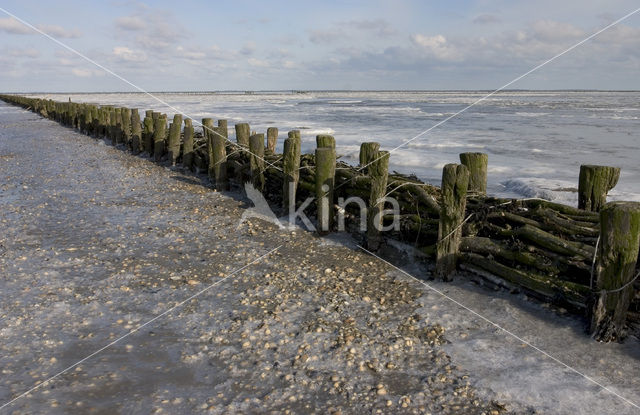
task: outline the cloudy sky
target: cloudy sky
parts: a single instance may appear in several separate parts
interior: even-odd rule
[[[495,89],[640,6],[637,1],[622,0],[458,0],[436,1],[420,0],[276,1],[241,0],[229,1],[62,1],[2,0],[1,7],[148,91],[218,90],[365,89]],[[133,88],[0,11],[0,91],[129,91]],[[525,89],[640,89],[640,12],[512,86]]]

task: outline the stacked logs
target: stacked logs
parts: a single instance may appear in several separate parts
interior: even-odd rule
[[[317,232],[324,234],[345,223],[359,230],[369,250],[377,251],[387,238],[399,240],[415,247],[427,257],[435,258],[435,275],[450,281],[458,268],[472,272],[496,284],[526,292],[545,301],[564,305],[590,314],[590,330],[597,339],[608,341],[622,338],[628,309],[640,310],[638,300],[637,259],[640,242],[640,208],[638,203],[606,203],[606,194],[617,182],[621,170],[613,167],[585,165],[579,170],[579,209],[539,199],[501,199],[486,196],[488,156],[481,153],[462,153],[459,163],[444,166],[441,189],[421,182],[416,177],[388,171],[389,153],[380,151],[378,143],[362,143],[359,166],[352,166],[337,160],[334,137],[322,134],[316,137],[317,148],[314,154],[301,154],[300,131],[289,131],[282,155],[275,152],[279,132],[273,126],[264,134],[253,134],[248,123],[235,124],[236,142],[229,141],[227,120],[202,119],[202,132],[194,130],[192,121],[177,114],[167,129],[167,115],[147,110],[142,121],[137,109],[124,108],[1,95],[0,99],[21,106],[87,134],[105,139],[125,149],[171,165],[181,164],[184,169],[207,174],[217,190],[228,190],[231,184],[250,182],[282,213],[292,213],[301,208],[316,211]],[[398,214],[387,214],[386,210],[397,202]]]

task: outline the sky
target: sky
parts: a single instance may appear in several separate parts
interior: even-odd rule
[[[597,0],[459,0],[437,1],[422,0],[272,1],[245,0],[225,1],[56,1],[2,0],[0,7],[29,23],[146,91],[286,90],[492,90],[502,86],[640,6],[637,1]],[[135,91],[134,88],[0,11],[0,92],[94,92]],[[640,90],[640,12],[511,85],[511,89],[597,89]]]

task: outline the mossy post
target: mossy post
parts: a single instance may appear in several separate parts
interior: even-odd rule
[[[288,138],[284,140],[283,159],[283,170],[284,174],[283,193],[283,210],[291,214],[295,212],[297,187],[299,182],[301,150],[301,144],[300,133],[298,130],[288,131]]]
[[[193,145],[194,129],[192,125],[185,125],[184,129],[183,150],[183,155],[182,164],[185,169],[189,170],[193,170],[193,155],[194,157],[193,149]],[[185,119],[185,124],[187,124],[186,121]]]
[[[226,138],[224,134],[226,130],[226,127],[219,126],[215,128],[215,133],[211,135],[208,142],[211,144],[210,153],[211,161],[209,171],[209,176],[218,191],[224,191],[230,189],[227,170]]]
[[[317,206],[317,232],[321,235],[327,234],[331,230],[333,221],[334,201],[334,195],[333,195],[335,179],[336,157],[335,150],[330,147],[321,147],[316,149],[315,153],[316,169],[315,185]]]
[[[116,132],[117,128],[117,117],[115,108],[109,108],[109,119],[110,123],[108,131],[109,131],[108,136],[112,144],[116,142],[116,138],[117,136]]]
[[[580,165],[578,193],[578,208],[591,211],[599,211],[601,207],[605,205],[607,195],[609,190],[613,189],[619,180],[620,172],[620,168],[615,167],[592,165]]]
[[[604,205],[600,211],[600,240],[596,254],[595,279],[595,293],[596,297],[591,314],[591,322],[590,331],[593,337],[599,341],[606,341],[620,340],[625,337],[624,326],[627,311],[635,292],[632,281],[636,276],[636,267],[640,242],[640,202],[612,202]]]
[[[264,159],[265,145],[264,134],[255,134],[250,136],[249,142],[250,158],[250,168],[252,183],[256,189],[262,192],[264,189],[265,184],[264,169]]]
[[[378,250],[383,240],[381,233],[383,214],[388,176],[389,152],[385,151],[378,151],[374,156],[368,167],[368,173],[370,180],[370,189],[369,206],[367,210],[367,246],[369,250],[374,251]]]
[[[153,110],[145,110],[145,117],[148,117],[153,119]]]
[[[225,142],[227,138],[228,140],[228,125],[227,120],[223,119],[219,119],[218,121],[217,119],[218,128],[218,132],[225,138]]]
[[[154,133],[154,121],[152,116],[146,115],[143,121],[143,151],[147,152],[149,156],[153,156],[153,151],[154,143],[153,139]]]
[[[131,109],[131,148],[134,154],[139,154],[142,149],[142,133],[140,116],[137,108]]]
[[[250,131],[250,127],[248,123],[239,123],[235,124],[236,140],[238,144],[244,147],[249,147]]]
[[[157,118],[154,124],[153,141],[154,141],[153,152],[154,160],[159,162],[165,153],[166,124],[167,120],[164,114]]]
[[[359,157],[360,168],[365,172],[367,171],[369,163],[373,162],[378,155],[379,150],[380,146],[379,143],[373,142],[361,142]]]
[[[116,120],[113,143],[114,145],[121,144],[123,141],[123,119],[122,108],[115,108]]]
[[[446,164],[443,169],[442,183],[441,188],[442,200],[438,232],[438,241],[436,247],[436,275],[444,281],[451,281],[456,268],[466,206],[466,198],[469,181],[469,171],[464,165],[456,164]]]
[[[269,127],[267,130],[267,151],[272,154],[275,154],[276,144],[277,144],[278,132],[278,128],[274,127]]]
[[[469,169],[469,185],[468,192],[477,195],[486,195],[487,183],[488,159],[488,155],[484,153],[474,152],[470,152],[466,153],[462,153],[459,155],[461,163]]]
[[[317,135],[316,138],[317,148],[322,148],[326,147],[331,148],[335,150],[335,138],[330,135],[326,135],[322,134],[324,135]]]
[[[122,135],[123,141],[130,149],[131,145],[131,108],[121,108],[122,122]]]
[[[169,134],[168,141],[168,154],[171,165],[175,165],[176,162],[180,155],[180,149],[181,145],[180,140],[182,121],[182,114],[175,114],[173,120]]]

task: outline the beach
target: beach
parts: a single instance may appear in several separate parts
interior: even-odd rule
[[[419,281],[362,251],[347,233],[320,238],[304,230],[281,229],[259,219],[239,222],[249,203],[240,192],[214,193],[205,178],[158,165],[15,107],[0,104],[1,222],[5,230],[0,238],[1,338],[2,404],[115,341],[112,345],[3,409],[11,413],[193,413],[462,413],[475,414],[530,413],[633,413],[636,408],[575,372],[583,373],[634,402],[640,401],[638,340],[630,337],[625,344],[599,344],[587,338],[580,318],[504,291],[494,292],[463,277],[450,284],[428,280],[431,267],[416,264],[409,249],[397,262]],[[525,339],[576,370],[565,367],[521,342]],[[455,303],[453,299],[498,325],[492,325]]]

